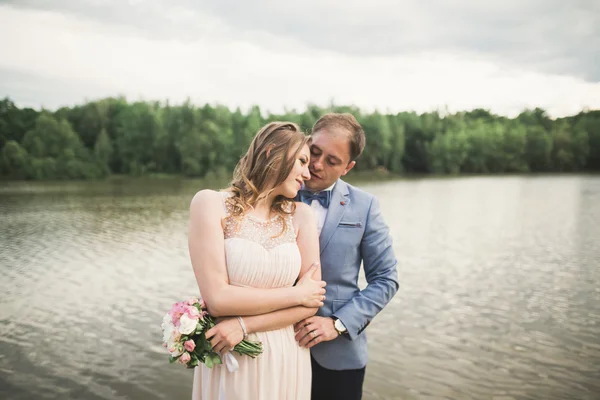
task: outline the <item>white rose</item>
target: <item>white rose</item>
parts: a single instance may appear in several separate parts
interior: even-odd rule
[[[164,328],[166,324],[172,324],[172,318],[170,314],[168,313],[164,315],[161,326]]]
[[[187,316],[187,314],[183,314],[180,318],[180,322],[179,331],[180,333],[185,335],[189,334],[194,331],[197,325],[197,319],[193,319]]]
[[[173,322],[170,322],[163,325],[163,343],[167,343],[171,337],[178,333],[177,332],[176,327],[171,323]]]
[[[163,320],[161,324],[161,327],[163,331],[163,343],[167,343],[170,337],[173,336],[173,333],[176,332],[176,327],[173,325],[171,316],[167,313],[163,318]]]

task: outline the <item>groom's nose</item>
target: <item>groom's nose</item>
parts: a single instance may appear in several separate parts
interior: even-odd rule
[[[319,171],[321,171],[323,168],[321,157],[320,156],[313,159],[315,160],[312,162],[312,166],[314,170]]]

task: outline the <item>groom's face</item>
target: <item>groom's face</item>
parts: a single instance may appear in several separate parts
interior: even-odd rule
[[[326,189],[332,185],[354,167],[355,162],[350,160],[350,137],[348,132],[342,129],[323,129],[312,134],[312,143],[310,148],[311,158],[309,168],[311,179],[305,182],[305,186],[312,191],[320,191]]]

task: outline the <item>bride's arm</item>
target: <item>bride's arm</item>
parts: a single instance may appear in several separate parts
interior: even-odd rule
[[[319,240],[315,216],[311,208],[307,205],[303,203],[297,203],[294,219],[297,225],[297,242],[300,252],[302,261],[302,265],[299,277],[302,278],[310,268],[312,264],[316,262],[319,266],[313,275],[313,279],[317,280],[321,280]],[[278,329],[291,325],[316,314],[318,308],[310,308],[302,306],[297,306],[260,315],[245,317],[243,319],[247,329],[247,333],[261,332]]]
[[[269,289],[247,288],[230,285],[226,268],[224,240],[221,219],[225,216],[221,194],[210,190],[204,190],[197,193],[192,200],[190,208],[190,221],[188,235],[189,251],[194,272],[202,297],[206,304],[210,314],[215,317],[233,315],[239,315],[243,316],[263,314],[300,305],[322,306],[322,298],[324,282],[320,282],[320,269],[318,276],[318,281],[311,280],[309,276],[294,287],[287,288]]]
[[[306,204],[298,203],[294,217],[294,221],[297,226],[297,243],[301,254],[302,264],[299,276],[302,280],[305,275],[309,274],[313,263],[319,265],[313,276],[317,280],[321,280],[321,270],[319,260],[319,241],[315,218],[312,210]],[[247,333],[261,332],[278,329],[292,325],[315,314],[319,308],[296,306],[263,314],[243,317],[243,322],[246,328]],[[243,333],[240,322],[235,318],[230,318],[222,321],[208,331],[206,335],[211,341],[213,348],[217,351],[230,350],[243,339]]]

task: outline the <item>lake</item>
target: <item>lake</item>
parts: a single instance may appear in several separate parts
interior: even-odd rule
[[[561,175],[403,179],[355,184],[379,197],[386,222],[390,226],[399,263],[399,293],[367,329],[370,356],[363,399],[600,399],[600,175]],[[178,179],[117,179],[106,182],[72,182],[56,183],[0,182],[0,399],[190,399],[192,372],[179,365],[170,365],[161,342],[160,321],[172,303],[198,292],[187,253],[188,203],[196,191],[206,187],[219,188],[218,183]]]

